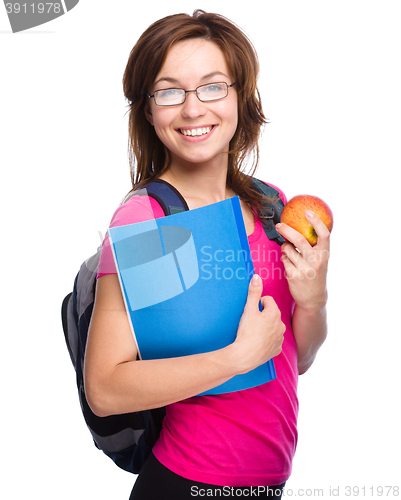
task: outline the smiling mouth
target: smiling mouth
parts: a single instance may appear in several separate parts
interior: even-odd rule
[[[196,137],[208,134],[212,129],[214,127],[208,126],[210,127],[205,127],[190,129],[179,129],[179,131],[182,135],[187,136]]]

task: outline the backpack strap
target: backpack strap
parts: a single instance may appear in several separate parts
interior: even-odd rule
[[[189,210],[189,208],[185,200],[176,188],[164,180],[156,179],[149,184],[143,189],[139,190],[134,194],[147,195],[155,199],[161,206],[166,216],[171,215]]]
[[[284,207],[284,204],[279,195],[279,191],[267,184],[255,178],[252,179],[254,188],[260,192],[260,193],[269,198],[277,200],[268,204],[263,209],[263,215],[260,217],[264,219],[263,227],[266,234],[269,239],[281,245],[286,241],[276,230],[275,226],[280,220],[281,213]]]
[[[161,206],[166,216],[189,210],[187,203],[178,190],[166,181],[159,179],[155,179],[144,188],[132,193],[134,195],[146,195],[155,199]],[[279,191],[267,184],[253,177],[252,181],[255,189],[268,198],[276,199],[275,203],[270,203],[264,206],[262,218],[265,220],[263,226],[266,234],[269,239],[281,245],[285,242],[284,238],[276,231],[275,224],[279,222],[282,210],[284,205],[279,195]]]

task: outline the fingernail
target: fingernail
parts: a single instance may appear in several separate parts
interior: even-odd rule
[[[277,223],[275,227],[278,228],[280,228],[282,225],[282,223]]]
[[[251,285],[254,286],[258,286],[260,284],[261,280],[260,276],[256,274],[254,274],[251,280]]]
[[[315,213],[309,210],[306,210],[305,213],[306,216],[310,218],[313,218],[315,215]]]

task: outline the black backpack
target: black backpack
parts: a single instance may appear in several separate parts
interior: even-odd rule
[[[62,323],[67,346],[76,374],[76,379],[81,407],[86,423],[92,435],[95,445],[114,461],[120,468],[138,475],[159,436],[165,414],[165,407],[161,408],[132,413],[102,417],[96,416],[89,407],[85,394],[83,370],[86,343],[89,326],[94,304],[97,271],[101,250],[100,246],[96,253],[83,263],[74,281],[73,291],[66,296],[62,303]],[[188,210],[187,202],[174,187],[162,180],[154,180],[145,189],[133,192],[132,195],[147,195],[154,198],[161,206],[166,216]],[[279,221],[283,205],[277,190],[258,180],[253,178],[254,187],[266,196],[278,202],[268,204],[264,209],[264,216],[265,220],[264,229],[269,239],[281,244],[285,241],[276,231],[274,225]]]

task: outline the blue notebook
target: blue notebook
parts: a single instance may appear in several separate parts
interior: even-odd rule
[[[238,196],[230,199],[200,208],[153,220],[112,228],[108,232],[128,316],[141,359],[148,360],[175,357],[213,351],[229,345],[235,340],[238,326],[246,302],[249,283],[254,270]],[[270,361],[247,373],[238,375],[224,383],[200,395],[220,394],[242,390],[266,383],[276,378],[274,363]]]

